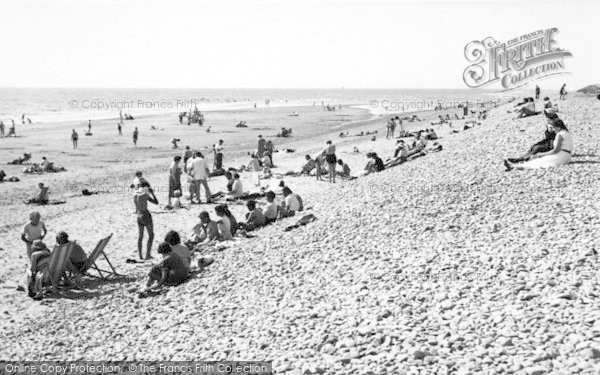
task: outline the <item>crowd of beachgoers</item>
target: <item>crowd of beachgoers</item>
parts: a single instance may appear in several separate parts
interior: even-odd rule
[[[50,336],[48,322],[63,318],[76,323],[84,333],[102,328],[102,352],[131,358],[134,349],[144,357],[189,358],[191,354],[217,358],[274,358],[277,371],[350,373],[371,368],[377,373],[394,373],[417,368],[479,372],[591,371],[598,356],[594,338],[598,328],[593,308],[598,289],[588,274],[594,270],[594,234],[585,227],[595,228],[592,174],[597,146],[593,134],[598,111],[596,99],[559,98],[549,94],[532,99],[536,113],[521,117],[521,108],[532,102],[521,97],[491,108],[436,114],[437,120],[421,121],[413,116],[391,115],[367,129],[331,134],[300,154],[289,144],[267,146],[270,137],[259,137],[246,161],[231,158],[226,136],[208,151],[166,143],[168,173],[142,169],[130,171],[130,193],[111,202],[137,214],[124,217],[137,227],[137,258],[116,264],[118,270],[134,271],[135,278],[116,283],[94,284],[104,292],[76,302],[86,308],[72,308],[67,298],[51,299],[56,281],[59,298],[72,289],[93,284],[80,274],[93,271],[89,259],[99,253],[87,252],[74,230],[90,215],[103,215],[101,206],[78,214],[80,224],[59,219],[53,209],[67,206],[73,198],[65,197],[67,204],[44,207],[56,186],[47,182],[30,204],[38,204],[22,231],[23,253],[31,254],[27,268],[30,282],[21,288],[43,302],[24,301],[23,293],[7,296],[22,306],[35,306],[43,311],[38,323],[22,322],[14,315],[7,315],[14,326],[32,328],[19,342],[16,330],[7,330],[7,338],[18,342],[6,352],[18,357],[22,347],[34,348],[44,358],[62,358],[60,354],[91,359],[101,353],[60,327]],[[124,336],[129,331],[120,317],[144,310],[132,322],[140,331],[162,332],[160,339],[142,337],[146,350]],[[44,277],[53,252],[48,249],[69,249],[65,269],[58,279]],[[108,231],[111,225],[126,226],[120,221],[112,222],[108,214],[93,226]],[[192,215],[199,216],[195,225],[181,225],[177,218]],[[190,319],[197,319],[198,330],[178,330]],[[158,177],[169,184],[165,195],[157,194]],[[56,233],[56,247],[48,244],[46,226]],[[447,284],[436,279],[452,271],[455,279]],[[147,238],[161,231],[159,245]],[[163,215],[153,210],[160,197]],[[124,338],[115,342],[110,331]],[[37,314],[24,307],[23,315]],[[23,168],[37,155],[29,155]],[[23,205],[23,217],[31,212]],[[128,239],[116,236],[115,243]],[[114,248],[106,254],[115,258]]]
[[[188,183],[188,204],[202,204],[202,188],[205,196],[204,203],[212,205],[217,220],[213,220],[206,210],[199,214],[199,223],[191,229],[191,234],[183,244],[179,232],[170,231],[156,249],[162,258],[151,269],[146,287],[140,292],[140,296],[147,296],[153,289],[185,282],[191,275],[193,254],[202,254],[203,250],[220,242],[233,240],[234,236],[250,238],[251,232],[275,221],[305,213],[304,201],[282,180],[302,176],[314,176],[318,182],[325,178],[331,183],[336,183],[336,179],[351,180],[387,169],[425,155],[444,150],[433,127],[444,125],[452,126],[452,121],[464,120],[463,131],[477,125],[487,118],[489,110],[498,107],[498,102],[490,108],[471,108],[468,103],[461,107],[462,117],[457,114],[438,115],[439,122],[431,122],[430,128],[410,132],[404,129],[405,124],[423,121],[416,114],[402,117],[394,116],[385,122],[386,139],[395,141],[395,152],[384,161],[375,151],[368,152],[366,166],[354,174],[349,165],[337,156],[335,143],[328,140],[321,151],[314,155],[305,155],[305,162],[298,170],[278,173],[274,160],[276,151],[272,142],[260,134],[247,166],[225,168],[225,143],[222,139],[212,146],[213,165],[210,169],[206,155],[186,145],[182,154],[174,156],[168,170],[168,202],[164,209],[176,210],[184,207],[182,181]],[[70,251],[65,257],[65,265],[50,263],[52,253],[43,241],[47,232],[39,211],[32,211],[21,238],[25,243],[30,266],[27,270],[27,294],[34,299],[43,299],[45,284],[51,284],[56,294],[59,282],[71,285],[70,279],[89,273],[91,261],[80,246],[68,247],[68,234],[63,231],[57,234],[55,250]],[[517,103],[512,111],[516,114],[515,119],[542,114],[548,119],[543,138],[521,156],[504,159],[506,170],[545,168],[569,163],[573,150],[573,139],[566,126],[558,115],[558,107],[545,96],[542,111],[535,111],[535,102],[540,99],[540,88],[536,86],[535,97],[527,97]],[[143,176],[143,171],[137,171],[131,186],[138,227],[137,256],[142,260],[151,260],[154,241],[154,226],[148,203],[159,204],[151,184]],[[24,203],[34,205],[65,204],[65,200],[49,200],[49,187],[39,182],[39,192]],[[64,170],[43,157],[41,164],[33,164],[23,169],[23,173],[59,172]],[[204,115],[196,109],[179,115],[179,124],[186,118],[188,125],[193,123],[203,126]],[[229,211],[228,204],[241,200],[246,201],[247,212],[244,220],[239,220]],[[208,179],[218,176],[226,177],[226,190],[212,193]],[[280,182],[276,189],[261,188],[261,180],[269,180],[279,176]],[[376,139],[378,130],[351,134],[347,132],[338,134],[340,138],[355,136],[371,136]],[[31,154],[26,153],[9,164],[23,165],[30,164]],[[133,120],[133,116],[121,114],[117,126],[118,136],[122,136],[123,119]],[[199,256],[195,263],[200,268],[206,267],[214,259]],[[296,225],[305,225],[316,219],[310,212],[301,218]],[[71,135],[72,147],[77,150],[79,139],[77,131],[73,128]],[[246,173],[253,189],[246,190],[240,176]],[[132,134],[133,145],[137,147],[140,131],[135,127]],[[171,149],[179,149],[180,138],[171,138]],[[53,277],[54,267],[64,268],[59,278]],[[567,98],[564,86],[560,90],[559,101]],[[92,123],[90,119],[85,135],[92,136]],[[20,180],[14,175],[5,180],[16,182]],[[15,135],[14,122],[8,135]],[[0,182],[6,179],[4,172],[0,172]],[[144,254],[144,237],[147,232],[147,240]],[[97,194],[84,190],[83,195]]]

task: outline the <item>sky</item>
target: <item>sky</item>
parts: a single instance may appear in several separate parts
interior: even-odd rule
[[[570,50],[574,57],[565,61],[569,74],[539,82],[546,87],[558,87],[563,83],[573,90],[600,81],[597,18],[600,13],[600,1],[491,1],[343,1],[339,0],[275,1],[101,0],[0,0],[0,60],[2,64],[0,87],[211,88],[467,88],[463,81],[463,71],[469,64],[464,55],[466,43],[490,37],[505,41],[536,30],[557,27],[560,31],[556,38],[559,47]]]

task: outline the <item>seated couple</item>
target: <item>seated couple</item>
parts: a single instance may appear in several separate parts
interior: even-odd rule
[[[87,255],[77,243],[69,241],[68,234],[62,230],[56,237],[56,244],[51,252],[41,239],[34,240],[31,244],[30,266],[26,272],[26,281],[28,296],[35,299],[43,299],[43,286],[52,284],[54,293],[57,294],[59,280],[51,280],[50,259],[51,255],[55,252],[65,251],[69,248],[65,245],[73,244],[66,265],[65,272],[59,276],[67,286],[70,282],[67,272],[74,274],[82,274],[86,271],[84,268],[87,262]]]
[[[532,169],[547,168],[566,164],[570,163],[573,150],[573,139],[571,134],[561,119],[557,117],[548,118],[548,125],[545,131],[545,138],[533,145],[527,153],[520,157],[503,160],[507,171],[514,169]]]
[[[215,208],[215,212],[219,219],[218,221],[213,221],[207,211],[203,211],[199,214],[200,222],[195,226],[189,239],[185,244],[192,251],[200,250],[206,246],[215,244],[216,242],[232,240],[239,226],[239,224],[226,205],[217,205]]]
[[[535,102],[533,98],[529,97],[530,98],[524,98],[523,102],[517,104],[516,107],[520,107],[521,108],[517,108],[514,112],[518,115],[516,115],[515,119],[531,116],[539,114],[537,113],[535,109]]]
[[[383,171],[385,168],[383,161],[375,152],[368,152],[366,155],[368,159],[367,165],[365,166],[364,170],[360,172],[357,176],[362,176],[367,175],[371,173]]]

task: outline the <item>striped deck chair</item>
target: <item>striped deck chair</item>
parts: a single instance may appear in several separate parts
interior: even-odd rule
[[[51,284],[53,288],[54,294],[58,293],[58,285],[61,275],[65,272],[74,243],[70,242],[59,246],[55,246],[50,257],[48,268],[36,276],[36,282],[35,289],[38,293],[41,291],[44,284]]]
[[[114,276],[120,276],[116,271],[112,264],[108,258],[104,250],[111,238],[113,234],[110,234],[108,237],[101,239],[98,243],[95,248],[89,256],[86,262],[81,271],[81,273],[93,277],[99,278],[104,280],[108,279],[108,275]],[[99,268],[96,262],[97,262],[101,255],[102,255],[110,268],[110,270],[104,270]],[[89,273],[89,271],[95,270],[99,276],[96,276]],[[103,274],[107,274],[107,277]]]

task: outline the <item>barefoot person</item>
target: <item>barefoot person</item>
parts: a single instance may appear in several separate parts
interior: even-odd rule
[[[142,246],[144,234],[144,229],[146,229],[148,233],[147,250],[145,259],[151,259],[151,248],[154,237],[153,226],[153,220],[147,206],[149,201],[154,204],[158,204],[158,200],[155,196],[153,191],[147,181],[143,181],[140,186],[140,187],[134,196],[134,204],[136,208],[138,231],[138,254],[140,259],[144,259],[142,256]]]
[[[570,163],[573,150],[573,139],[571,134],[561,119],[556,118],[556,119],[551,120],[551,125],[555,134],[552,150],[545,152],[541,152],[531,156],[532,159],[524,163],[518,165],[506,160],[503,162],[508,171],[514,169],[533,169],[548,168],[562,165]]]
[[[336,163],[337,159],[336,154],[336,148],[330,140],[326,142],[327,146],[323,151],[323,154],[328,165],[328,174],[330,183],[335,183],[336,171]]]
[[[171,199],[175,197],[175,193],[177,190],[181,193],[181,178],[182,172],[181,168],[179,164],[181,160],[181,156],[175,156],[169,168],[169,174],[168,197],[168,205],[171,206]]]

